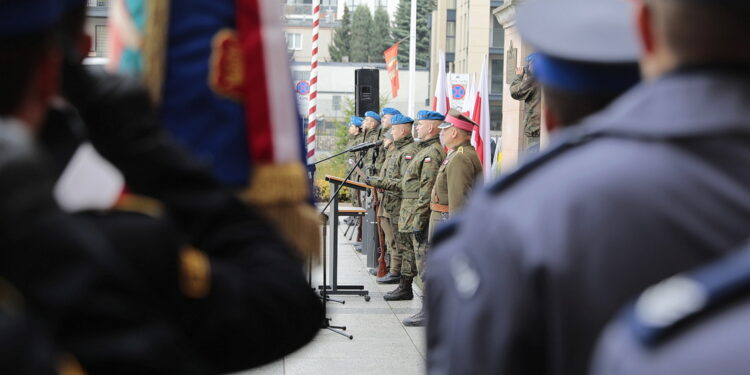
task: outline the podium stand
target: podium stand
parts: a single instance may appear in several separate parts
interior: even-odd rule
[[[329,295],[356,295],[363,296],[366,301],[370,301],[369,291],[365,290],[363,285],[339,285],[337,272],[338,264],[338,230],[340,217],[363,217],[368,213],[366,209],[357,207],[344,209],[339,209],[339,199],[338,194],[334,194],[341,186],[360,191],[364,191],[375,188],[369,185],[348,180],[333,176],[326,176],[325,180],[331,184],[331,191],[334,195],[331,199],[329,218],[329,226],[330,234],[328,239],[330,252],[328,254],[330,258],[329,265],[330,269],[329,273],[331,277],[330,285],[320,285],[319,289]]]

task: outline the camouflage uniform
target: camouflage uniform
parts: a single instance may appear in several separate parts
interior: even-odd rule
[[[389,152],[388,159],[383,168],[385,171],[382,178],[374,178],[370,180],[371,185],[381,188],[385,190],[383,201],[383,205],[384,209],[389,216],[394,236],[395,248],[391,250],[390,274],[399,275],[402,273],[402,254],[411,248],[411,241],[408,234],[400,232],[398,226],[402,201],[401,196],[402,178],[410,161],[414,158],[418,148],[411,135],[408,135],[394,142],[395,149]]]
[[[419,150],[417,154],[408,165],[403,175],[402,188],[402,201],[399,220],[399,232],[408,236],[409,240],[403,245],[408,245],[407,249],[402,255],[402,275],[408,277],[415,277],[418,269],[421,281],[423,267],[418,267],[424,260],[427,245],[426,241],[422,243],[418,242],[413,232],[420,231],[426,231],[428,227],[430,212],[429,206],[431,194],[438,172],[439,168],[446,156],[443,146],[439,143],[439,137],[436,136],[418,143]]]
[[[440,167],[432,193],[430,221],[427,238],[431,239],[436,226],[447,219],[450,215],[454,215],[464,204],[476,181],[482,176],[482,166],[474,147],[468,141],[449,153]]]
[[[524,132],[529,141],[530,145],[538,141],[540,134],[540,130],[541,118],[540,114],[541,108],[541,93],[538,85],[535,79],[531,75],[524,73],[516,77],[512,82],[510,88],[510,92],[513,99],[525,102]]]
[[[368,177],[377,175],[381,169],[382,166],[385,159],[385,153],[383,147],[373,147],[365,151],[366,153],[365,157],[363,160],[364,166],[363,171]],[[386,132],[380,127],[372,130],[368,130],[364,138],[365,143],[375,142],[383,140]]]

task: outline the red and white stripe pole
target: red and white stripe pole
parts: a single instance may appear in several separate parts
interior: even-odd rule
[[[311,61],[310,84],[308,124],[307,143],[307,165],[314,164],[315,158],[316,138],[317,108],[318,56],[318,46],[320,15],[320,0],[313,0],[313,5],[312,9],[313,17],[312,50]]]

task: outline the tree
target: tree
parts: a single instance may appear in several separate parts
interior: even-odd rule
[[[346,5],[344,5],[343,16],[342,15],[341,25],[335,29],[333,39],[329,46],[329,51],[332,61],[341,62],[344,56],[350,56],[351,28],[351,15]]]
[[[393,42],[393,39],[391,35],[391,27],[389,17],[387,11],[383,8],[379,7],[374,13],[373,24],[373,43],[370,60],[372,62],[385,62],[383,54],[385,50],[392,46]]]
[[[427,20],[427,15],[431,13],[434,9],[434,5],[433,0],[417,0],[417,28],[416,65],[420,67],[428,67],[430,58],[430,42],[431,32]],[[410,28],[411,0],[400,0],[397,10],[392,34],[395,41],[404,39],[399,47],[399,55],[398,59],[400,64],[407,64],[409,60],[409,42]]]
[[[350,62],[370,62],[371,51],[373,48],[373,23],[372,16],[368,7],[364,5],[359,5],[352,14],[351,34],[350,57]]]

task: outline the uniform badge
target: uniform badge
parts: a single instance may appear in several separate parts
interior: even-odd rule
[[[449,161],[448,159],[445,159],[442,164],[445,165],[447,165]]]
[[[405,155],[405,160],[412,160],[413,156],[411,155]]]
[[[432,162],[432,158],[428,157],[429,158],[425,158],[424,161],[425,163],[429,163]]]

